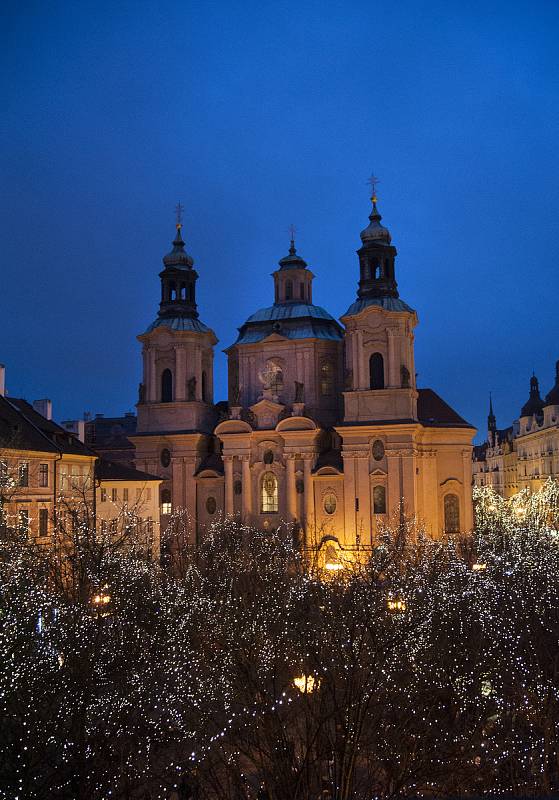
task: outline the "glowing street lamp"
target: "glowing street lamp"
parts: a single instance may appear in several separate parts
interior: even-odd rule
[[[387,606],[390,611],[398,612],[402,612],[406,611],[407,606],[405,600],[400,598],[389,598],[387,602]]]
[[[307,675],[303,674],[298,676],[293,679],[293,685],[303,694],[308,694],[313,692],[319,685],[319,680],[315,679],[314,675]]]
[[[485,571],[488,565],[484,562],[477,562],[472,565],[472,570],[476,572]]]

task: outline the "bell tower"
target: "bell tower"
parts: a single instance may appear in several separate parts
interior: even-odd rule
[[[357,298],[341,319],[346,327],[345,342],[346,392],[344,392],[345,422],[359,422],[379,420],[417,420],[417,397],[414,354],[414,329],[418,321],[416,312],[399,297],[395,273],[396,249],[393,244],[389,230],[381,224],[382,217],[378,209],[376,187],[378,180],[373,177],[371,183],[373,191],[371,196],[372,208],[369,218],[369,224],[360,234],[362,244],[357,253],[359,261],[359,280]]]
[[[177,209],[176,231],[171,250],[163,259],[164,268],[159,274],[161,282],[161,297],[157,318],[138,339],[143,344],[143,379],[139,389],[138,416],[138,431],[143,433],[152,432],[188,430],[210,432],[213,427],[215,414],[213,406],[213,349],[217,341],[214,332],[200,320],[196,300],[196,284],[198,277],[192,257],[185,251],[185,243],[182,236],[181,205]]]

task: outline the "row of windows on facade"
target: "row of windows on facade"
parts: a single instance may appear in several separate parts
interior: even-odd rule
[[[154,525],[152,516],[150,516],[143,520],[136,518],[131,522],[126,523],[127,530],[134,530],[139,533],[143,532],[153,535]],[[49,509],[45,508],[38,508],[38,537],[44,537],[48,536],[49,521]],[[21,533],[26,534],[30,531],[30,513],[28,509],[19,509],[18,514],[18,527]],[[117,518],[109,521],[100,519],[99,526],[102,533],[109,531],[117,534],[119,522]],[[79,520],[77,515],[71,515],[70,524],[73,530],[78,527]],[[62,519],[62,528],[66,527],[67,519]]]
[[[267,472],[262,477],[260,498],[261,502],[260,506],[262,514],[274,514],[279,512],[279,490],[277,476],[271,472]],[[444,528],[447,533],[458,533],[460,529],[460,505],[458,495],[449,492],[444,498]],[[386,499],[386,488],[381,484],[373,486],[373,515],[383,515],[387,514]],[[323,508],[326,514],[331,515],[335,514],[338,502],[337,497],[333,492],[327,492],[323,498]],[[172,514],[172,506],[171,493],[168,488],[161,491],[161,514]],[[209,496],[206,500],[205,506],[208,514],[212,516],[217,511],[217,502],[214,496]]]
[[[369,360],[369,384],[371,389],[385,389],[385,381],[384,359],[381,353],[376,352],[372,354]],[[276,395],[284,390],[284,379],[283,368],[277,359],[269,359],[266,364],[270,376],[269,387]],[[331,396],[334,392],[334,382],[335,372],[334,365],[328,361],[324,361],[320,368],[320,395],[325,396]],[[172,371],[167,368],[161,374],[161,402],[172,402],[174,398],[173,387],[173,378]],[[410,375],[408,369],[402,364],[401,369],[401,388],[410,388]],[[207,379],[205,370],[202,374],[202,401],[207,402]],[[187,394],[188,400],[195,400],[190,389]]]
[[[136,488],[136,493],[135,498],[137,504],[141,501],[150,502],[151,500],[151,488],[148,487],[144,488]],[[108,501],[108,492],[107,488],[103,487],[100,490],[100,502],[104,503]],[[113,487],[110,491],[111,498],[111,502],[116,503],[119,499],[119,493],[117,488]],[[129,503],[129,488],[125,487],[122,491],[122,503]]]
[[[59,485],[60,489],[65,489],[77,486],[83,486],[89,476],[89,471],[87,467],[81,467],[76,465],[71,467],[70,472],[63,468],[60,469],[59,476]],[[30,479],[30,466],[29,462],[19,462],[17,469],[17,476],[14,476],[16,484],[20,487],[30,487],[36,483]],[[50,472],[48,463],[39,463],[37,471],[37,478],[36,485],[41,488],[48,488],[50,483]],[[0,484],[5,484],[10,478],[10,470],[7,462],[0,462]]]

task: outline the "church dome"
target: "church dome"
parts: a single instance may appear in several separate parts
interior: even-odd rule
[[[548,406],[555,405],[559,405],[559,360],[556,363],[556,373],[555,384],[545,398],[545,405]]]
[[[191,269],[193,265],[193,259],[184,250],[185,244],[182,238],[180,225],[177,224],[177,230],[175,238],[173,242],[173,248],[168,254],[163,257],[163,263],[166,268]]]
[[[303,269],[307,267],[307,263],[297,254],[294,242],[294,239],[291,239],[291,243],[288,255],[279,260],[280,270],[293,269]]]
[[[373,207],[369,217],[370,223],[360,234],[361,239],[364,244],[371,242],[382,244],[390,245],[391,241],[391,236],[389,230],[380,224],[382,217],[377,207],[375,198],[373,198]]]
[[[530,380],[530,395],[528,400],[521,409],[520,417],[530,417],[534,415],[540,416],[543,412],[544,404],[540,396],[538,380],[534,374]]]
[[[309,303],[301,303],[277,304],[261,309],[252,314],[239,329],[239,335],[235,344],[257,343],[274,333],[278,334],[288,339],[300,339],[313,338],[333,340],[343,340],[343,331],[338,322],[323,308]]]

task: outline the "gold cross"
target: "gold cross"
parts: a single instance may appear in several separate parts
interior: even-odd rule
[[[371,198],[373,202],[377,201],[376,187],[380,181],[373,173],[370,177],[367,182],[371,186],[372,194]]]
[[[175,209],[176,217],[176,228],[178,229],[182,228],[182,216],[184,211],[184,207],[182,206],[180,202],[176,205]]]

